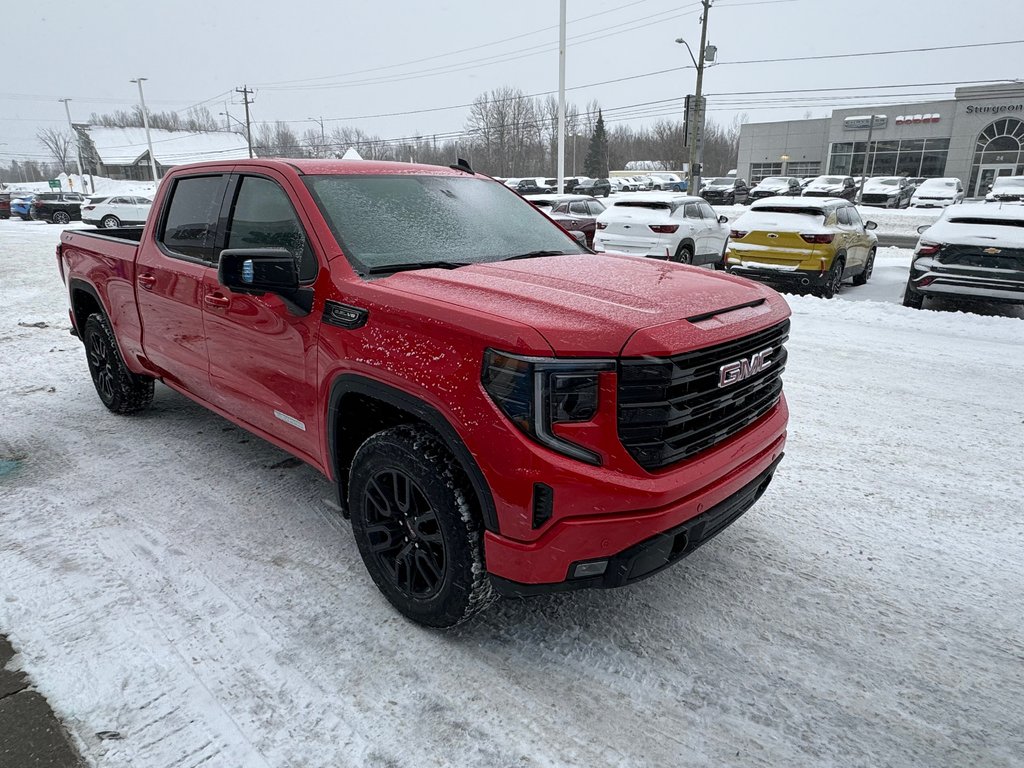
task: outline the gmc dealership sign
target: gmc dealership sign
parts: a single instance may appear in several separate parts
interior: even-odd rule
[[[857,130],[868,129],[872,124],[872,118],[874,119],[873,128],[877,129],[886,127],[888,119],[886,115],[866,115],[864,116],[853,116],[845,118],[843,124],[844,130]]]

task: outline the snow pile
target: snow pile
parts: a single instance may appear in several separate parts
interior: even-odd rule
[[[836,301],[796,298],[785,385],[792,412],[790,442],[775,482],[755,508],[688,560],[633,588],[500,603],[470,625],[448,634],[417,628],[392,611],[366,575],[347,524],[322,501],[332,491],[312,470],[160,385],[153,410],[133,419],[109,414],[94,394],[80,342],[69,336],[64,293],[52,256],[60,228],[34,222],[0,221],[0,392],[5,408],[0,454],[6,474],[0,476],[0,626],[22,651],[23,665],[68,724],[91,765],[105,768],[182,766],[700,766],[1019,766],[1024,752],[1024,492],[1023,322],[1016,311],[995,316],[903,309],[890,294],[906,276],[907,251],[884,249],[869,287],[844,289]],[[118,731],[122,740],[100,740],[101,731]]]

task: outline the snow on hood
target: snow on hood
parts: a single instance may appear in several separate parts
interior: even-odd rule
[[[868,179],[864,185],[864,193],[879,193],[893,195],[898,195],[900,190],[898,183],[892,184],[885,184],[882,179]]]
[[[771,190],[771,191],[788,189],[789,187],[788,182],[776,181],[760,181],[753,189]]]
[[[468,266],[452,270],[432,269],[403,272],[384,279],[388,287],[528,325],[543,335],[557,355],[615,357],[640,330],[667,325],[666,332],[656,332],[629,345],[631,354],[666,354],[662,344],[667,333],[676,345],[702,346],[732,337],[738,330],[721,324],[710,327],[684,322],[687,318],[748,303],[760,298],[767,300],[758,312],[774,322],[789,314],[783,299],[765,286],[719,273],[639,257],[604,254],[575,254]],[[769,319],[743,317],[753,323],[750,332],[769,323]]]

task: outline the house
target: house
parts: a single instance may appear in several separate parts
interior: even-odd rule
[[[83,164],[85,172],[114,179],[135,180],[149,180],[151,176],[149,150],[145,128],[119,128],[85,125],[75,125],[81,146]],[[171,167],[188,163],[211,160],[233,160],[249,158],[249,151],[245,137],[231,132],[194,132],[151,129],[150,134],[158,172],[161,177]]]

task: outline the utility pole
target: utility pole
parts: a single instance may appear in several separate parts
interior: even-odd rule
[[[229,101],[225,99],[225,109],[224,113],[222,113],[225,117],[226,132],[230,132],[231,129],[230,124],[231,117],[229,113]]]
[[[235,88],[236,92],[243,94],[245,109],[245,116],[246,134],[248,146],[249,158],[252,159],[253,155],[251,133],[251,123],[249,107],[250,103],[249,96],[253,91],[247,88],[247,85],[240,89]]]
[[[871,147],[873,132],[873,127],[875,120],[875,114],[870,114],[867,141],[865,149],[865,155],[864,164],[860,178],[858,196],[857,200],[860,201],[862,198],[865,181],[869,174],[869,160],[871,157]],[[873,170],[873,164],[872,162],[870,170]]]
[[[85,187],[81,154],[81,146],[78,134],[73,125],[70,114],[69,104],[70,98],[57,100],[63,102],[65,107],[68,124],[76,145],[76,157],[78,173],[82,186]]]
[[[702,93],[707,41],[708,18],[712,0],[702,0],[703,8],[703,13],[701,18],[702,28],[696,80],[693,128],[694,138],[689,150],[690,177],[688,188],[690,195],[700,195],[700,181],[702,173],[703,144],[705,112]]]
[[[152,178],[155,186],[159,182],[156,163],[153,151],[148,118],[148,112],[145,105],[142,82],[149,78],[140,77],[129,81],[138,85],[141,106],[149,153]]]
[[[557,191],[559,195],[564,193],[565,176],[564,172],[565,160],[565,134],[566,126],[565,103],[565,67],[566,45],[566,0],[560,0],[560,31],[559,54],[559,94],[558,117],[557,164]]]

